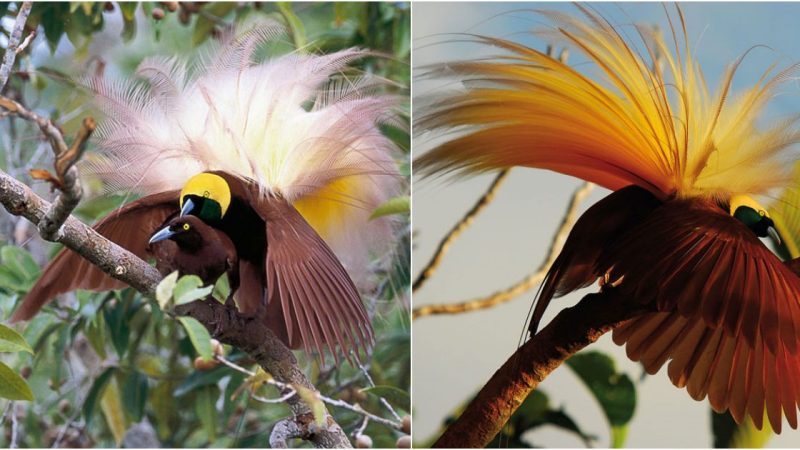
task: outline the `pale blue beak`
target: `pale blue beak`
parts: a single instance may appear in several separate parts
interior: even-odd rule
[[[188,214],[194,209],[195,205],[192,201],[192,200],[187,198],[184,202],[180,215],[182,217]]]
[[[153,234],[150,239],[148,244],[151,244],[168,239],[176,234],[174,231],[170,230],[170,227],[166,227]]]
[[[773,227],[768,227],[767,232],[770,237],[775,241],[776,245],[780,246],[782,242],[780,238],[780,236],[776,229]]]

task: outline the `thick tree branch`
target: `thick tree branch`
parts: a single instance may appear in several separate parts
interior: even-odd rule
[[[298,439],[303,436],[303,432],[296,421],[289,419],[285,419],[279,421],[274,425],[269,438],[270,448],[288,448],[288,442],[292,439]]]
[[[157,270],[128,251],[103,237],[90,227],[70,215],[63,224],[62,231],[56,240],[85,258],[109,275],[133,287],[146,295],[151,295],[162,278]],[[33,192],[29,187],[0,170],[0,201],[9,213],[24,217],[36,225],[40,223],[52,206]]]
[[[615,289],[609,288],[602,292],[585,296],[576,306],[562,310],[546,327],[516,351],[490,379],[457,420],[449,426],[440,438],[435,442],[434,447],[445,448],[484,448],[496,435],[529,394],[554,370],[562,364],[571,356],[622,322],[646,311],[643,306],[630,300]]]
[[[10,35],[8,41],[2,64],[0,67],[0,91],[2,91],[6,84],[11,73],[18,51],[17,51],[21,38],[23,30],[32,6],[33,1],[25,1],[20,4],[19,9],[14,26]]]
[[[487,296],[456,303],[448,303],[425,305],[413,309],[412,319],[433,315],[461,313],[489,308],[506,302],[528,291],[541,282],[559,254],[568,235],[578,216],[578,208],[594,187],[593,183],[585,182],[573,194],[560,224],[553,239],[546,258],[541,263],[537,270],[509,288],[504,289]]]

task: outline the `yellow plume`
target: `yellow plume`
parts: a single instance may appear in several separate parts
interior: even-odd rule
[[[677,8],[677,24],[669,15],[672,37],[669,45],[660,34],[643,27],[637,27],[646,54],[641,53],[601,16],[579,5],[584,20],[562,13],[542,12],[555,26],[552,35],[584,55],[601,74],[594,78],[537,50],[503,39],[476,37],[477,42],[502,48],[507,53],[490,59],[449,63],[433,68],[427,75],[438,78],[457,78],[464,81],[462,89],[437,96],[419,111],[428,111],[417,121],[417,130],[452,131],[459,134],[418,159],[414,166],[424,174],[446,171],[482,172],[516,165],[548,169],[589,180],[613,190],[635,183],[662,198],[673,196],[713,196],[727,199],[734,194],[763,195],[789,181],[781,156],[800,136],[794,128],[796,118],[761,129],[755,124],[777,85],[791,76],[795,65],[770,77],[771,67],[756,85],[733,98],[730,93],[733,76],[742,59],[729,66],[714,94],[708,91],[702,72],[689,49],[683,14]]]

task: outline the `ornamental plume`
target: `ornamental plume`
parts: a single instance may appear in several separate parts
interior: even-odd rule
[[[787,150],[800,136],[794,126],[798,117],[759,128],[757,121],[780,83],[791,79],[799,66],[795,65],[772,75],[767,70],[756,85],[734,95],[731,90],[732,79],[744,56],[729,66],[717,88],[711,92],[687,41],[683,15],[678,10],[679,23],[670,22],[674,39],[668,43],[650,27],[637,26],[644,53],[638,52],[605,18],[579,5],[587,20],[551,11],[540,11],[554,26],[543,35],[574,48],[599,70],[596,78],[537,50],[507,40],[476,36],[478,41],[507,51],[493,58],[444,64],[430,71],[429,77],[461,79],[465,88],[436,97],[417,123],[419,131],[453,129],[463,133],[417,160],[423,173],[458,170],[478,172],[504,167],[523,166],[548,169],[582,178],[613,190],[635,183],[661,198],[672,195],[728,198],[734,195],[765,195],[772,189],[784,187],[788,183]]]

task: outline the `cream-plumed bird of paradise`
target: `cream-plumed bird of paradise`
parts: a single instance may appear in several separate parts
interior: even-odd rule
[[[800,390],[800,278],[761,242],[760,237],[780,238],[769,212],[754,199],[772,196],[791,184],[792,147],[799,139],[795,118],[762,124],[763,110],[782,82],[792,79],[796,66],[775,72],[771,66],[754,86],[734,94],[731,85],[741,59],[732,63],[714,89],[710,89],[688,43],[683,12],[668,16],[672,33],[668,41],[649,27],[636,27],[640,40],[629,42],[613,24],[587,7],[578,5],[582,16],[542,11],[552,25],[543,33],[559,44],[567,44],[589,61],[575,68],[530,47],[503,39],[476,37],[477,41],[501,49],[498,57],[442,64],[429,70],[428,77],[463,81],[458,87],[436,96],[418,110],[417,130],[451,133],[449,139],[415,161],[415,169],[425,174],[454,172],[464,175],[518,166],[548,169],[594,182],[615,192],[591,207],[575,225],[540,289],[530,328],[534,334],[549,300],[600,280],[601,291],[629,296],[656,309],[623,324],[613,332],[614,342],[626,346],[628,355],[653,374],[668,362],[669,379],[699,401],[707,396],[715,411],[729,410],[739,423],[748,415],[760,429],[765,416],[779,433],[783,414],[796,429]]]
[[[389,81],[357,72],[350,65],[371,52],[355,48],[322,55],[297,51],[259,61],[253,56],[259,47],[283,34],[279,25],[267,23],[226,39],[200,63],[192,67],[177,58],[147,58],[138,66],[136,79],[85,79],[85,83],[105,117],[98,129],[98,148],[82,166],[82,174],[102,180],[108,190],[140,194],[145,196],[108,215],[95,226],[100,233],[142,257],[154,254],[158,260],[173,260],[171,243],[181,231],[172,220],[179,215],[192,214],[229,236],[239,257],[228,275],[242,280],[236,301],[241,311],[264,315],[266,323],[291,346],[332,352],[337,361],[341,352],[349,359],[372,347],[373,331],[356,287],[369,285],[367,262],[391,249],[392,224],[386,219],[368,220],[376,207],[398,193],[402,183],[394,158],[398,149],[379,129],[383,125],[401,126],[397,97],[389,93]],[[28,319],[57,294],[76,289],[105,290],[122,286],[67,250],[54,260],[15,314],[15,319]]]

